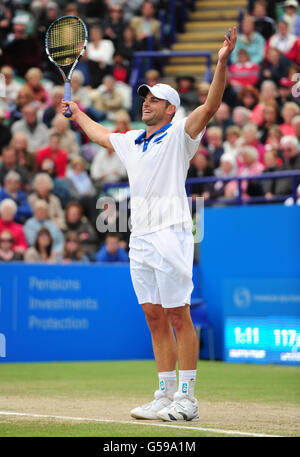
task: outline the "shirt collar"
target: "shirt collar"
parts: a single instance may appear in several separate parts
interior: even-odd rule
[[[170,123],[165,125],[153,133],[147,138],[146,139],[146,135],[147,131],[145,130],[136,138],[135,143],[140,145],[141,144],[145,141],[150,142],[151,139],[157,134],[161,132],[165,132],[172,124]]]

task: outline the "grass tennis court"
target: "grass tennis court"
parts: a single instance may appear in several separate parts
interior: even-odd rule
[[[1,364],[0,369],[0,436],[90,436],[113,437],[179,437],[224,436],[249,436],[264,435],[299,436],[300,428],[300,369],[296,367],[285,367],[273,365],[227,364],[220,362],[200,361],[198,365],[198,377],[196,387],[196,395],[199,400],[199,410],[200,418],[198,422],[173,424],[161,422],[134,421],[129,414],[130,409],[143,402],[150,401],[152,393],[157,387],[156,367],[154,361],[98,362],[11,364]],[[5,415],[4,412],[25,413],[27,415]]]

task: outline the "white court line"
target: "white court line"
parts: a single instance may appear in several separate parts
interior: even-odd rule
[[[190,426],[174,425],[175,424],[154,423],[135,421],[120,421],[104,419],[90,418],[83,417],[63,416],[42,414],[28,413],[16,412],[0,411],[0,415],[7,416],[23,416],[36,418],[53,419],[69,420],[78,421],[86,421],[104,423],[114,423],[134,425],[140,425],[156,427],[165,427],[181,429],[202,431],[205,432],[218,433],[228,435],[256,437],[283,437],[278,435],[272,435],[231,430],[227,430]]]

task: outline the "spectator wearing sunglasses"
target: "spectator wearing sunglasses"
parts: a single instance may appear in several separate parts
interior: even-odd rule
[[[21,254],[18,253],[13,250],[14,239],[12,233],[8,230],[3,230],[0,236],[0,262],[7,262],[20,261],[23,259]]]

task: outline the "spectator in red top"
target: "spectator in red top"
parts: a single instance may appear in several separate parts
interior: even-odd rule
[[[258,104],[253,108],[252,113],[250,117],[250,121],[255,123],[260,126],[263,122],[263,112],[265,104],[271,101],[271,102],[275,100],[278,94],[277,86],[276,85],[273,80],[266,80],[262,83],[260,93],[260,100]]]
[[[11,199],[4,199],[0,205],[0,233],[5,230],[9,230],[13,236],[14,242],[13,247],[14,251],[20,254],[24,253],[28,246],[26,240],[23,230],[23,226],[21,224],[14,222],[14,218],[17,211],[17,206],[15,202]]]
[[[258,82],[259,78],[260,66],[250,61],[248,53],[246,49],[242,48],[238,52],[238,58],[237,62],[230,65],[229,70],[229,84],[233,87],[238,91],[244,87],[248,85],[255,86]]]
[[[50,137],[50,141],[48,146],[39,150],[36,157],[36,162],[38,171],[40,171],[42,162],[45,158],[49,158],[53,161],[55,168],[55,173],[57,177],[64,178],[66,174],[66,169],[68,162],[68,157],[67,152],[59,148],[59,143],[60,139],[58,134],[54,133]]]
[[[113,131],[113,133],[123,133],[123,134],[131,130],[130,121],[131,121],[130,117],[128,113],[125,109],[120,109],[122,110],[117,111],[115,115],[115,120],[114,118],[115,125]]]
[[[129,66],[125,64],[123,55],[119,52],[115,52],[113,56],[113,60],[112,73],[113,76],[116,81],[120,81],[126,84],[128,82],[129,72]]]
[[[283,134],[283,135],[287,135],[291,136],[295,135],[295,131],[293,125],[292,126],[292,121],[294,117],[300,114],[300,109],[298,105],[296,103],[292,102],[289,102],[285,103],[282,109],[281,114],[284,121],[280,126],[280,129]]]

